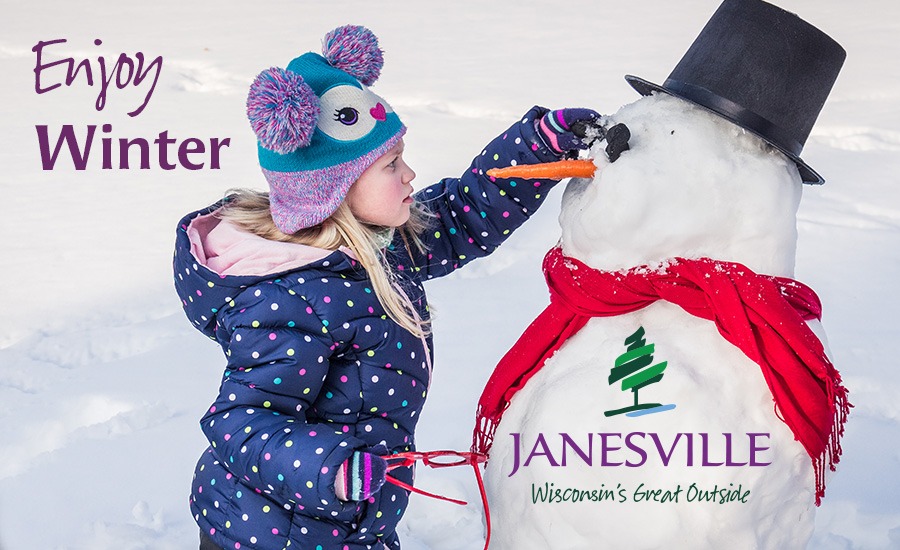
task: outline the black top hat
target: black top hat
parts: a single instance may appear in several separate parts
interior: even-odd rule
[[[760,0],[725,0],[714,14],[662,86],[657,85],[631,75],[624,77],[643,96],[657,90],[679,97],[715,113],[757,135],[784,153],[795,162],[805,183],[824,184],[824,179],[798,157],[842,66],[846,53],[837,42],[796,15]]]

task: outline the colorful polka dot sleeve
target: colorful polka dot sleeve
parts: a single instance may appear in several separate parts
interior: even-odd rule
[[[447,274],[476,258],[490,254],[542,204],[551,188],[558,182],[551,180],[498,179],[485,175],[489,168],[531,164],[559,160],[559,154],[547,147],[535,130],[535,121],[547,113],[547,109],[535,106],[505,132],[488,144],[472,162],[468,170],[459,178],[446,179],[417,193],[415,197],[437,216],[434,225],[423,237],[429,253],[412,259],[424,272],[424,276],[429,279]]]
[[[230,464],[230,471],[254,487],[272,487],[272,493],[285,503],[302,500],[341,509],[330,489],[337,467],[353,453],[354,449],[366,446],[364,442],[325,425],[316,430],[296,421],[304,418],[319,395],[329,371],[331,351],[335,346],[327,327],[315,313],[309,303],[288,286],[272,283],[240,294],[219,312],[219,330],[231,334],[226,354],[228,363],[218,399],[201,423],[217,457]]]

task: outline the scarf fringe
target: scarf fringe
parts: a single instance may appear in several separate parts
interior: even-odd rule
[[[480,406],[477,412],[477,420],[473,435],[473,443],[470,450],[474,453],[478,453],[483,455],[488,459],[498,424],[498,420],[485,416],[483,410]]]
[[[834,405],[833,410],[834,414],[832,427],[825,450],[821,454],[812,458],[816,476],[816,506],[820,506],[825,490],[826,465],[832,471],[836,471],[836,466],[840,461],[842,450],[840,439],[843,435],[845,426],[850,410],[853,406],[848,399],[848,391],[841,383],[840,375],[835,371],[835,383],[829,385],[829,394],[834,397],[831,401]]]

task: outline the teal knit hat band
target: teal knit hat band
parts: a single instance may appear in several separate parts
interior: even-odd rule
[[[300,74],[316,95],[321,96],[328,88],[343,84],[361,87],[359,80],[342,70],[331,66],[323,56],[313,52],[308,52],[294,59],[287,65],[286,69],[295,73]]]
[[[400,140],[406,129],[390,105],[362,84],[372,84],[379,74],[382,60],[374,34],[361,27],[340,27],[325,37],[324,56],[309,52],[296,58],[284,69],[273,68],[262,72],[251,86],[247,102],[249,118],[259,140],[259,160],[270,189],[270,208],[278,229],[287,234],[321,223],[337,209],[351,186],[370,165]]]
[[[318,98],[319,114],[309,145],[288,154],[278,154],[259,143],[259,157],[262,168],[272,171],[316,170],[351,161],[370,152],[396,134],[402,126],[400,119],[386,101],[363,86],[353,77],[341,70],[331,67],[321,55],[308,53],[293,60],[287,70],[302,76]]]

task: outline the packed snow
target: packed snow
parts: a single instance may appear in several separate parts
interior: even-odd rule
[[[603,150],[606,142],[599,142],[590,154],[600,166],[594,180],[576,180],[566,187],[560,219],[564,252],[597,269],[616,270],[658,263],[674,256],[694,258],[706,257],[745,264],[759,273],[792,277],[797,235],[795,214],[803,192],[799,174],[792,161],[748,132],[680,99],[662,94],[631,103],[612,115],[606,124],[624,123],[631,130],[630,149],[620,161],[609,163]]]
[[[218,347],[195,331],[185,319],[170,280],[175,223],[183,214],[214,202],[230,187],[264,186],[244,108],[247,86],[259,71],[315,49],[326,32],[344,23],[365,24],[379,36],[387,63],[374,91],[387,99],[409,127],[406,154],[421,186],[462,171],[480,148],[535,103],[550,107],[585,106],[610,115],[638,97],[622,77],[631,73],[661,83],[720,2],[711,0],[617,2],[576,0],[562,7],[532,0],[303,3],[278,0],[251,8],[244,2],[59,1],[3,2],[0,32],[3,122],[0,181],[7,201],[0,242],[0,370],[0,547],[4,550],[57,549],[196,549],[197,531],[186,505],[193,466],[206,444],[197,422],[215,396],[224,362]],[[824,550],[900,549],[900,384],[892,375],[892,342],[900,331],[896,282],[900,275],[900,192],[894,182],[900,161],[900,76],[895,67],[900,4],[883,0],[784,0],[777,2],[833,36],[848,52],[847,62],[801,156],[827,179],[824,187],[804,187],[799,209],[795,278],[813,287],[822,300],[830,348],[855,406],[847,426],[842,462],[817,513],[811,547]],[[560,187],[538,214],[492,256],[428,287],[435,310],[435,379],[417,434],[420,449],[469,448],[477,398],[494,365],[548,301],[539,262],[559,237]],[[483,544],[481,505],[471,470],[421,470],[416,482],[431,491],[468,500],[466,507],[415,496],[399,531],[406,550],[476,548]],[[83,74],[66,87],[63,65],[46,70],[41,85],[64,84],[42,94],[35,93],[35,44],[62,39],[44,49],[45,61],[88,58],[99,75],[98,55],[112,66],[122,53],[164,59],[157,86],[142,113],[128,117],[146,98],[152,77],[138,86],[108,87],[103,111],[96,110],[100,86],[87,86]],[[191,156],[204,168],[163,170],[154,145],[148,169],[102,169],[102,137],[111,137],[116,168],[118,138],[156,140],[164,130],[174,140],[167,161],[177,164],[177,146],[188,139],[231,139],[214,171],[210,155]],[[53,170],[42,170],[36,127],[47,124],[52,140],[66,124],[82,139],[89,125],[97,126],[87,170],[77,171],[64,146]]]
[[[497,529],[491,549],[508,550],[539,545],[561,550],[587,548],[601,538],[609,548],[717,550],[721,548],[752,550],[804,549],[813,531],[815,480],[809,456],[772,407],[772,396],[759,367],[720,335],[712,322],[691,315],[672,303],[655,303],[639,311],[591,320],[565,343],[513,399],[498,427],[485,477]],[[586,263],[587,268],[568,261],[575,277],[588,268],[617,271],[641,266],[643,273],[666,273],[678,259],[713,258],[746,266],[737,270],[787,277],[793,274],[796,220],[802,185],[794,163],[752,134],[685,101],[663,94],[639,99],[611,115],[609,124],[624,123],[631,130],[630,149],[612,163],[606,162],[602,142],[591,152],[598,167],[594,179],[571,181],[564,193],[560,218],[563,253]],[[627,350],[644,351],[646,373],[661,367],[662,378],[632,394],[613,382],[610,369]],[[621,408],[640,403],[657,407],[627,414]],[[723,263],[706,276],[729,272]],[[590,459],[579,459],[571,442]],[[624,347],[632,334],[639,343]]]

